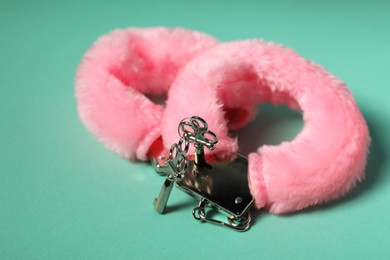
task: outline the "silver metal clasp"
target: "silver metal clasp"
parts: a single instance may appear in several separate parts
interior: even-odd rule
[[[206,211],[207,210],[208,202],[205,198],[202,198],[197,207],[193,209],[192,213],[194,218],[200,221],[205,221],[210,223],[215,224],[234,229],[240,231],[246,231],[250,226],[251,221],[251,217],[249,213],[243,215],[243,216],[239,217],[232,215],[228,217],[227,218],[228,222],[224,222],[224,221],[213,218],[206,216],[208,215]]]
[[[165,210],[174,182],[180,190],[185,192],[200,202],[194,209],[192,213],[195,219],[204,222],[216,224],[236,230],[243,231],[249,229],[251,221],[250,213],[250,209],[253,203],[253,199],[250,192],[247,177],[247,167],[248,163],[246,157],[238,154],[234,161],[227,163],[208,163],[205,158],[204,147],[211,150],[215,149],[218,139],[216,135],[208,129],[208,126],[204,119],[196,116],[187,119],[183,119],[180,123],[178,129],[180,137],[179,142],[171,146],[168,158],[154,161],[155,170],[161,175],[165,175],[166,179],[163,185],[159,195],[154,202],[154,207],[156,211],[162,214]],[[211,217],[210,211],[218,211],[227,217],[227,222]],[[194,160],[189,160],[186,156],[191,142],[195,146],[195,156]]]

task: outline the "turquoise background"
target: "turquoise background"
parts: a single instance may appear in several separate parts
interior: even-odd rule
[[[215,258],[284,259],[390,259],[390,167],[388,158],[390,149],[390,77],[390,1],[236,1],[160,1],[2,1],[0,5],[0,259],[211,259]],[[192,219],[191,213],[194,203],[189,197],[175,189],[169,202],[170,213],[162,216],[153,211],[152,202],[164,181],[148,164],[127,162],[106,150],[84,128],[77,115],[74,93],[74,74],[82,55],[97,37],[115,28],[124,28],[133,26],[179,26],[206,32],[224,41],[251,38],[261,38],[278,42],[295,49],[304,56],[322,65],[349,85],[370,127],[372,142],[366,180],[344,198],[288,216],[275,216],[263,211],[255,213],[253,226],[248,232],[239,233],[208,224],[201,224]],[[266,106],[255,122],[241,132],[245,152],[264,143],[274,143],[293,138],[302,128],[301,116],[282,108]],[[243,136],[258,129],[261,133],[251,137],[256,141],[248,142]]]

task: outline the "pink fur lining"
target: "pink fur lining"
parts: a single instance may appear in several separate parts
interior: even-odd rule
[[[208,123],[210,128],[221,140],[214,151],[207,153],[217,155],[222,160],[229,160],[238,149],[237,141],[229,136],[229,129],[236,129],[243,126],[253,118],[258,104],[264,102],[270,102],[274,104],[285,104],[291,108],[300,110],[303,114],[304,128],[293,141],[274,146],[270,145],[259,147],[258,152],[249,154],[249,183],[257,208],[266,207],[273,213],[285,213],[294,211],[339,197],[351,189],[357,182],[363,178],[370,139],[367,126],[351,94],[344,83],[317,65],[303,58],[293,51],[282,46],[257,40],[249,40],[222,44],[194,58],[181,72],[173,83],[168,98],[163,120],[163,140],[167,147],[177,140],[177,122],[186,117],[196,115],[204,118]]]
[[[78,69],[76,79],[76,94],[79,115],[86,126],[107,148],[128,159],[147,160],[150,147],[161,137],[161,119],[164,110],[163,106],[154,103],[144,94],[162,95],[166,94],[173,80],[180,69],[192,58],[207,49],[216,45],[217,41],[211,37],[199,32],[182,29],[152,28],[143,29],[132,28],[124,30],[116,30],[98,39],[86,53]]]

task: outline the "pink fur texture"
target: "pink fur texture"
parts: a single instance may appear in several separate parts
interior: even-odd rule
[[[79,115],[86,126],[107,148],[128,159],[146,160],[150,147],[161,137],[161,120],[164,108],[160,105],[153,103],[145,94],[160,95],[166,94],[178,71],[192,58],[207,49],[216,45],[217,41],[211,37],[199,32],[182,29],[152,28],[143,29],[131,28],[124,30],[116,30],[98,39],[86,53],[78,69],[76,79],[76,93]]]
[[[232,157],[238,148],[236,140],[229,137],[229,129],[236,129],[243,126],[252,119],[259,103],[268,102],[275,104],[285,104],[292,109],[296,109],[302,112],[304,124],[303,129],[292,142],[284,142],[276,146],[268,145],[259,147],[256,153],[249,154],[249,183],[257,208],[266,207],[270,212],[280,214],[294,211],[339,197],[351,189],[357,182],[363,178],[370,139],[367,126],[351,94],[344,83],[317,65],[303,58],[293,51],[282,46],[257,40],[249,40],[222,44],[196,57],[183,69],[174,82],[169,93],[163,120],[163,139],[167,147],[177,141],[177,122],[186,117],[194,115],[202,117],[209,123],[209,127],[221,140],[214,151],[207,153],[218,155],[219,159],[226,160]]]

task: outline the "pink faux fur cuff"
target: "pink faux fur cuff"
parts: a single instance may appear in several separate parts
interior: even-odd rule
[[[357,181],[363,178],[370,139],[367,126],[351,94],[343,83],[319,66],[303,58],[293,51],[282,46],[264,42],[260,40],[225,43],[207,51],[193,59],[179,74],[171,87],[163,120],[163,139],[167,147],[177,140],[177,124],[181,119],[195,115],[202,117],[208,122],[210,128],[222,141],[212,153],[223,159],[231,158],[237,150],[237,140],[229,138],[229,129],[239,128],[252,119],[259,103],[268,102],[275,104],[285,104],[291,108],[300,110],[303,114],[304,128],[293,141],[274,146],[260,146],[257,152],[249,155],[249,181],[252,194],[258,208],[266,207],[273,213],[284,213],[294,211],[338,197],[351,189]]]
[[[146,94],[157,95],[162,95],[166,94],[178,71],[192,58],[207,49],[216,45],[217,41],[211,37],[199,32],[182,29],[152,28],[143,29],[131,28],[124,30],[116,30],[98,39],[86,53],[78,69],[76,79],[76,93],[79,115],[86,126],[107,148],[128,159],[146,160],[150,148],[161,136],[161,122],[163,107],[150,101]]]

